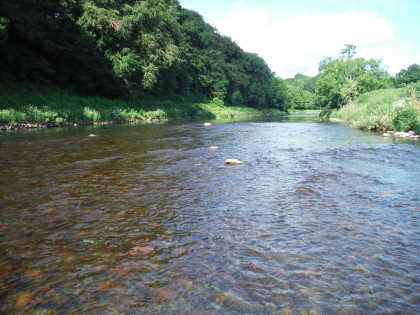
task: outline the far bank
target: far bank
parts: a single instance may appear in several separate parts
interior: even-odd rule
[[[0,103],[0,130],[10,130],[28,128],[40,128],[66,126],[91,125],[113,123],[131,123],[161,121],[179,119],[201,119],[205,120],[224,119],[239,119],[248,118],[275,117],[287,114],[277,109],[259,109],[241,106],[227,106],[219,99],[208,100],[197,97],[188,97],[174,96],[169,99],[144,99],[136,101],[112,100],[99,97],[84,97],[62,89],[32,85],[8,84],[3,84],[1,88]]]

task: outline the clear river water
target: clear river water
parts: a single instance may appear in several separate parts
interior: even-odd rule
[[[312,117],[292,116],[278,121],[216,123],[207,127],[197,122],[145,125],[115,125],[96,128],[76,128],[0,133],[0,313],[9,314],[295,314],[414,314],[420,310],[420,143],[388,139],[342,125],[315,122]],[[244,165],[228,166],[223,163],[228,157],[243,160]]]

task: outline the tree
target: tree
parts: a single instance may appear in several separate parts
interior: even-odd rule
[[[182,8],[177,0],[14,0],[0,2],[0,78],[4,80],[26,81],[54,85],[77,90],[87,94],[131,98],[165,96],[175,94],[186,96],[193,95],[209,98],[218,98],[228,103],[260,107],[281,107],[284,103],[282,89],[264,60],[259,56],[245,52],[229,38],[221,35],[196,12]]]
[[[319,73],[323,72],[325,70],[325,66],[334,60],[332,57],[325,57],[319,62],[318,67],[318,69]]]
[[[397,86],[401,86],[420,81],[420,65],[418,64],[412,64],[406,69],[401,70],[395,77],[395,81]]]
[[[341,55],[346,57],[334,60],[325,65],[322,72],[317,79],[316,87],[316,91],[318,102],[322,107],[335,108],[341,107],[349,102],[355,97],[363,93],[377,89],[387,87],[389,83],[389,74],[382,68],[381,61],[373,59],[355,58],[351,57],[354,50],[354,46],[348,47],[344,48]]]
[[[356,54],[356,46],[354,45],[346,44],[344,48],[340,51],[340,55],[342,59],[352,59]]]

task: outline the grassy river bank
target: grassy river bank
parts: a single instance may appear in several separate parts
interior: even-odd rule
[[[176,119],[238,119],[250,117],[270,117],[284,115],[282,111],[274,109],[258,109],[240,106],[225,106],[221,100],[217,99],[210,101],[198,98],[188,98],[175,96],[170,99],[144,99],[136,101],[113,100],[97,97],[84,97],[62,89],[34,85],[8,84],[2,83],[0,87],[0,129],[5,130],[24,128],[52,127],[59,126],[99,124],[117,122],[141,122]]]
[[[359,96],[351,103],[338,110],[333,111],[329,120],[340,122],[348,123],[357,128],[369,130],[407,132],[408,131],[414,131],[420,135],[420,103],[419,96],[420,84],[407,86],[402,88],[395,88],[376,90]]]

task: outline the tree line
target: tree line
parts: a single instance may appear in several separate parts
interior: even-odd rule
[[[196,96],[219,100],[232,105],[244,105],[257,108],[300,109],[323,108],[338,108],[362,93],[381,88],[404,85],[420,80],[420,65],[413,65],[392,77],[386,72],[380,60],[355,58],[356,46],[348,45],[342,50],[339,58],[324,57],[319,66],[319,73],[315,78],[298,74],[293,79],[282,80],[275,75],[261,57],[244,51],[228,37],[222,35],[196,12],[181,7],[177,0],[6,0],[0,2],[0,81],[33,82],[67,88],[88,95],[96,95],[114,98],[135,99],[149,97],[169,98],[173,95]]]
[[[26,81],[57,85],[90,95],[97,95],[116,98],[169,97],[173,95],[197,95],[212,99],[217,98],[229,104],[245,105],[258,108],[267,107],[286,109],[285,85],[271,71],[263,59],[255,54],[245,52],[228,37],[221,35],[196,12],[182,8],[177,0],[5,0],[0,3],[0,80]]]
[[[299,109],[307,109],[316,108],[325,110],[328,114],[329,110],[340,108],[347,104],[361,94],[375,90],[394,87],[402,87],[420,81],[420,65],[414,64],[402,70],[393,77],[387,72],[381,61],[376,59],[356,58],[356,46],[352,45],[347,45],[341,50],[338,58],[326,57],[319,63],[319,72],[317,76],[313,77],[309,77],[298,73],[294,78],[285,80],[288,87],[288,95],[287,102],[289,107]]]

